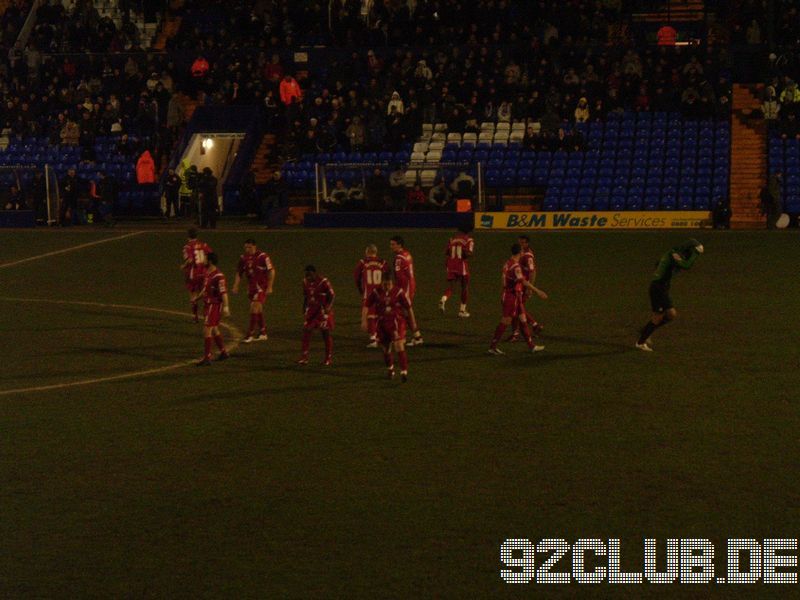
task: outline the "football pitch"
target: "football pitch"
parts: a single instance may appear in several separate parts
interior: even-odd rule
[[[641,571],[644,538],[687,538],[796,537],[800,534],[800,412],[798,408],[800,257],[797,232],[538,232],[531,237],[540,270],[537,283],[551,299],[531,302],[532,311],[544,325],[545,351],[532,356],[523,344],[501,344],[507,356],[487,356],[486,349],[500,315],[500,272],[515,234],[476,231],[469,319],[457,319],[457,293],[443,316],[436,307],[444,287],[444,250],[449,231],[400,231],[414,257],[419,289],[414,304],[426,344],[409,349],[410,381],[387,381],[380,351],[366,349],[352,272],[367,243],[376,243],[386,259],[391,231],[219,231],[200,234],[220,255],[220,266],[231,284],[244,239],[253,236],[278,268],[274,293],[264,305],[269,341],[235,347],[231,360],[202,370],[190,365],[202,355],[202,329],[191,322],[179,264],[185,232],[0,231],[0,328],[3,344],[0,378],[0,597],[523,598],[585,596],[585,586],[507,585],[501,578],[500,546],[506,538],[621,538],[624,571]],[[638,329],[649,316],[647,285],[658,256],[691,235],[701,240],[706,251],[690,271],[677,274],[671,287],[679,319],[656,332],[652,355],[633,349]],[[331,280],[337,294],[334,366],[324,368],[321,337],[312,338],[311,365],[299,367],[303,267],[310,263]],[[590,589],[597,597],[742,596],[723,586],[692,587],[604,585]],[[247,329],[247,298],[233,295],[226,341]],[[748,586],[748,594],[784,598],[792,594],[785,586]],[[570,571],[568,560],[553,570]]]

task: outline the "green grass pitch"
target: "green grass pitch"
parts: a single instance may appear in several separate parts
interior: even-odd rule
[[[374,241],[387,256],[389,231],[212,232],[204,237],[218,252],[230,283],[243,240],[253,234],[278,267],[275,291],[265,308],[270,341],[237,348],[230,361],[205,369],[179,365],[201,356],[201,331],[191,323],[179,265],[183,233],[151,232],[5,267],[6,263],[120,235],[112,232],[0,232],[0,324],[3,346],[0,376],[0,597],[529,598],[536,596],[573,597],[588,593],[583,586],[509,586],[500,579],[499,547],[506,537],[623,538],[623,568],[640,571],[643,537],[709,537],[798,537],[800,489],[798,386],[800,288],[798,238],[793,233],[739,232],[537,233],[532,241],[540,267],[539,285],[551,298],[532,307],[545,326],[546,352],[531,356],[522,345],[504,344],[505,358],[484,354],[499,316],[499,273],[514,233],[477,233],[469,320],[456,319],[457,297],[443,317],[438,311],[447,231],[404,232],[418,275],[417,313],[426,345],[410,349],[410,382],[386,381],[379,351],[365,349],[352,271],[366,244]],[[700,238],[707,252],[672,284],[679,320],[654,335],[655,354],[633,350],[636,332],[648,316],[647,282],[659,254],[690,235]],[[299,350],[302,267],[309,262],[330,278],[337,293],[334,367],[323,368],[321,338],[312,341],[312,365],[294,367]],[[604,586],[593,589],[595,597],[742,596],[722,587]],[[231,324],[247,329],[246,296],[233,296]],[[153,374],[72,387],[65,384],[170,366]],[[747,593],[786,598],[792,592],[761,585]],[[7,394],[5,390],[56,385],[44,391]],[[133,305],[166,312],[142,311],[110,305]]]

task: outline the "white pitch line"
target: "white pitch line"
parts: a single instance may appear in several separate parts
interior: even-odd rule
[[[45,258],[70,252],[97,245],[120,240],[143,234],[146,231],[139,231],[104,239],[73,246],[59,250],[53,251],[30,257],[10,262],[0,264],[0,269],[10,267]]]
[[[6,390],[0,390],[0,396],[54,390],[95,384],[147,376],[166,372],[195,364],[196,360],[184,361],[165,366],[114,375],[71,382],[53,384]],[[80,301],[53,300],[47,299],[0,297],[0,301],[15,302],[40,303],[67,305],[84,306],[125,310],[132,310],[165,314],[186,317],[188,313],[172,310],[130,305]],[[228,330],[233,338],[227,350],[232,353],[238,346],[242,333],[233,325],[220,322],[220,325]]]

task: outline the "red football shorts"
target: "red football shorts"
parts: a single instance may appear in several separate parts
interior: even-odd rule
[[[367,318],[372,319],[377,318],[377,309],[375,305],[367,306],[367,300],[362,300],[362,308],[367,308]]]
[[[447,276],[447,281],[449,282],[458,281],[462,281],[463,285],[468,285],[470,277],[469,274],[464,275],[464,274],[457,272],[452,272],[448,271]]]
[[[250,302],[256,302],[262,304],[266,301],[266,290],[259,288],[250,288],[248,292],[248,298]]]
[[[328,312],[323,318],[323,312],[319,310],[315,310],[311,312],[307,311],[305,314],[304,329],[318,329],[332,331],[334,328],[334,316],[332,311]]]
[[[222,304],[205,304],[204,309],[205,320],[203,324],[207,327],[215,327],[219,325],[221,318],[222,309]]]
[[[502,304],[502,316],[505,318],[515,318],[519,316],[522,310],[523,303],[522,302],[522,292],[516,292],[514,293],[504,293],[501,300]]]
[[[397,318],[392,320],[385,320],[381,319],[378,323],[377,334],[380,345],[385,346],[389,345],[392,341],[403,340],[406,338],[406,323],[404,318]]]

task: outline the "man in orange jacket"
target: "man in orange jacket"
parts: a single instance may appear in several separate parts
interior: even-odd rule
[[[287,74],[280,83],[279,90],[281,100],[287,107],[293,102],[295,97],[299,102],[302,98],[302,91],[297,81],[292,76]]]

